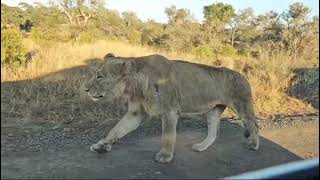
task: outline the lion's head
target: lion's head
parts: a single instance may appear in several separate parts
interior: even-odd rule
[[[130,60],[126,60],[122,58],[116,58],[113,54],[109,53],[104,58],[105,62],[96,69],[94,75],[88,79],[88,80],[84,85],[84,89],[88,94],[89,97],[94,101],[98,101],[102,99],[107,101],[111,101],[115,98],[119,97],[124,93],[125,87],[125,77],[129,72],[131,64]]]

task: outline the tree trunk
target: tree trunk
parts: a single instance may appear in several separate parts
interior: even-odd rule
[[[87,24],[88,20],[92,17],[92,14],[90,13],[87,15],[83,12],[81,8],[79,8],[79,11],[84,20],[84,22],[83,20],[84,24]]]
[[[232,29],[231,43],[231,46],[234,47],[234,42],[236,31],[235,29]]]
[[[59,7],[61,8],[62,13],[64,13],[67,17],[69,21],[69,23],[73,25],[74,23],[73,17],[71,15],[63,6]]]

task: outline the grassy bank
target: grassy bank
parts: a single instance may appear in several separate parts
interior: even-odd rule
[[[73,116],[72,112],[76,113],[78,104],[81,104],[79,90],[81,84],[90,73],[88,66],[88,61],[103,57],[106,53],[111,52],[118,56],[140,56],[158,53],[166,56],[172,59],[180,59],[188,61],[210,65],[223,66],[233,69],[242,73],[249,79],[254,93],[254,102],[257,115],[264,116],[275,114],[289,114],[307,112],[315,112],[316,110],[306,103],[298,99],[291,97],[286,93],[292,82],[293,73],[293,69],[319,67],[318,62],[293,61],[288,55],[279,53],[272,56],[261,56],[257,58],[235,56],[233,57],[218,57],[214,59],[201,59],[189,54],[182,54],[162,52],[158,50],[140,46],[135,46],[124,42],[105,40],[101,40],[92,44],[74,45],[67,43],[56,44],[50,48],[45,48],[41,47],[29,40],[25,38],[24,43],[29,50],[36,50],[35,56],[27,67],[20,67],[13,70],[1,66],[1,82],[3,86],[1,88],[1,113],[7,116],[32,116],[38,113],[47,115],[51,113],[49,118],[57,120],[66,119],[65,115]],[[94,116],[101,116],[105,113],[102,109],[98,110],[96,108]],[[69,117],[73,119],[76,117]]]

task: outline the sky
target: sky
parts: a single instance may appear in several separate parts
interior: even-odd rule
[[[155,20],[159,22],[167,22],[167,18],[165,12],[164,13],[165,8],[174,5],[178,8],[189,8],[194,18],[200,21],[204,20],[203,19],[203,6],[209,5],[213,3],[220,2],[231,4],[237,11],[248,7],[252,7],[256,14],[261,14],[268,11],[273,10],[280,13],[289,8],[289,5],[295,2],[302,2],[311,9],[311,15],[319,15],[319,0],[105,0],[106,7],[109,9],[114,9],[120,12],[126,11],[130,10],[136,13],[138,17],[144,21],[151,19]],[[21,2],[26,2],[31,4],[34,2],[39,2],[44,3],[48,0],[1,0],[1,2],[12,6],[15,6]]]

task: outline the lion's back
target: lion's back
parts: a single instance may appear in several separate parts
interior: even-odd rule
[[[240,73],[230,69],[222,67],[215,67],[199,64],[191,63],[183,61],[174,61],[173,67],[171,71],[171,76],[173,76],[174,81],[173,85],[179,90],[180,95],[187,104],[189,100],[193,105],[199,104],[199,105],[207,103],[213,100],[218,103],[225,103],[229,102],[242,96],[247,97],[251,97],[251,90],[250,85],[247,79],[242,75]]]
[[[179,89],[195,89],[195,87],[206,89],[213,89],[218,92],[221,91],[226,92],[235,89],[239,89],[250,90],[250,86],[246,78],[238,72],[224,67],[216,67],[200,64],[179,60],[170,60],[163,56],[155,54],[157,55],[144,56],[136,59],[141,68],[138,72],[146,74],[149,78],[156,79],[170,79],[174,86],[178,86]]]

